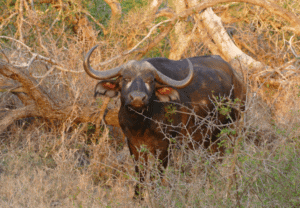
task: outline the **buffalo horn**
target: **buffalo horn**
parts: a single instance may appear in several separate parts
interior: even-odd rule
[[[191,82],[193,78],[194,72],[193,66],[190,60],[189,59],[185,59],[188,61],[189,67],[189,72],[188,76],[184,79],[179,81],[172,79],[169,77],[163,74],[159,71],[152,65],[148,62],[146,63],[149,63],[148,67],[153,70],[155,71],[156,75],[156,77],[155,77],[157,81],[167,85],[169,85],[180,89],[186,87]]]
[[[101,80],[112,78],[120,75],[122,71],[123,67],[124,66],[120,66],[109,70],[101,71],[94,70],[90,65],[90,61],[89,60],[91,55],[98,45],[95,46],[89,50],[89,51],[86,55],[84,60],[84,64],[83,65],[85,70],[87,74],[93,78]]]

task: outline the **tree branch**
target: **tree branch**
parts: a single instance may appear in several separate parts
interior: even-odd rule
[[[26,72],[25,68],[17,67],[13,66],[10,64],[0,61],[0,74],[1,74],[6,77],[14,80],[19,82],[22,86],[27,92],[31,99],[35,101],[36,102],[38,106],[47,106],[48,109],[50,105],[51,106],[56,106],[56,104],[50,97],[46,92],[47,91],[43,90],[41,86],[35,87],[38,85],[37,81],[28,74]]]
[[[216,15],[215,14],[212,10],[213,9],[209,8],[203,12],[203,22],[213,40],[218,47],[222,54],[222,56],[225,60],[230,61],[235,59],[238,58],[244,66],[250,67],[257,70],[257,69],[261,69],[263,68],[263,64],[255,60],[251,57],[246,54],[237,47],[229,36],[227,32],[223,26],[221,20],[221,18]]]
[[[120,55],[115,56],[112,58],[106,61],[100,63],[95,67],[102,66],[103,66],[115,60],[131,53],[134,52],[138,51],[138,53],[140,49],[137,49],[139,45],[141,45],[144,41],[148,39],[154,30],[161,25],[165,23],[170,22],[169,20],[166,20],[159,23],[152,27],[147,35],[137,44],[132,48],[129,50],[124,52]],[[163,33],[164,36],[157,36],[162,39],[164,37],[169,33]],[[144,49],[141,49],[141,51],[144,51],[145,47]],[[172,21],[171,24],[173,23]],[[172,29],[171,27],[170,29]]]
[[[51,120],[57,120],[64,121],[68,119],[76,123],[80,123],[87,122],[95,123],[99,117],[104,115],[105,107],[100,109],[90,106],[86,106],[81,108],[75,104],[71,106],[66,104],[60,105],[51,99],[51,95],[49,95],[35,79],[26,73],[26,67],[17,67],[5,62],[0,59],[0,74],[6,77],[14,80],[20,83],[19,90],[14,89],[12,92],[20,99],[25,107],[19,109],[13,110],[8,113],[1,113],[2,118],[0,124],[0,132],[4,130],[15,120],[21,119],[27,117],[40,117]],[[107,118],[104,119],[108,125],[119,126],[118,121],[118,113],[115,109],[113,110],[109,110],[107,114]]]
[[[175,19],[182,18],[188,16],[205,9],[211,7],[215,6],[217,4],[222,3],[237,2],[241,2],[248,3],[260,6],[272,13],[277,15],[281,17],[290,23],[293,27],[294,32],[300,35],[300,19],[294,14],[280,7],[276,4],[265,0],[217,0],[209,0],[211,1],[206,1],[199,4],[182,12],[179,14],[174,16],[170,21],[174,21]]]
[[[139,59],[143,56],[150,50],[158,44],[162,39],[166,37],[173,28],[173,24],[169,24],[161,33],[160,31],[160,34],[156,37],[146,46],[140,49],[137,49],[133,52],[137,52],[139,54],[134,58],[138,60]]]
[[[0,38],[2,38],[12,40],[19,43],[27,49],[33,56],[29,64],[26,64],[26,66],[30,66],[29,65],[33,60],[38,59],[42,60],[49,63],[53,65],[58,69],[65,72],[76,73],[81,73],[85,72],[83,70],[79,71],[75,71],[66,69],[60,64],[58,63],[54,60],[50,58],[42,56],[42,55],[35,53],[33,53],[31,48],[25,44],[18,40],[17,39],[5,36],[0,36]]]
[[[36,116],[34,112],[35,112],[35,107],[34,105],[31,105],[27,106],[23,107],[25,108],[21,108],[14,110],[9,111],[4,117],[0,119],[0,133],[2,132],[10,125],[16,120],[17,120],[28,117],[32,117]]]

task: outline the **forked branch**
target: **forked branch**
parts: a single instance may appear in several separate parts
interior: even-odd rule
[[[101,108],[100,110],[96,107],[90,106],[86,106],[82,107],[75,105],[67,105],[69,104],[60,105],[53,99],[51,95],[47,93],[45,89],[40,85],[38,85],[38,82],[26,72],[26,67],[18,67],[3,61],[4,60],[0,60],[0,74],[7,78],[11,79],[18,82],[21,90],[15,91],[10,91],[13,93],[20,99],[24,107],[13,110],[6,110],[5,112],[1,112],[0,117],[1,117],[0,126],[0,132],[4,131],[4,130],[16,120],[28,117],[41,117],[50,120],[57,120],[64,121],[68,119],[76,123],[82,123],[89,122],[94,123],[99,116],[104,114],[105,108]],[[117,112],[113,110],[114,111],[108,111],[106,123],[109,125],[118,126]]]

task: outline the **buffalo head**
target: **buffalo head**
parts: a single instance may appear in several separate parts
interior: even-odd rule
[[[142,110],[146,108],[150,102],[156,99],[164,102],[180,100],[180,96],[176,89],[184,88],[192,81],[194,72],[192,63],[187,58],[189,65],[189,75],[184,79],[179,81],[170,78],[162,73],[147,61],[138,61],[132,60],[121,66],[105,71],[96,71],[90,66],[89,59],[92,53],[97,46],[94,46],[87,54],[84,61],[84,68],[88,75],[95,79],[102,80],[97,85],[95,89],[95,96],[100,95],[104,95],[109,97],[113,97],[117,96],[119,91],[121,92],[121,100],[122,106],[131,107],[137,110]]]

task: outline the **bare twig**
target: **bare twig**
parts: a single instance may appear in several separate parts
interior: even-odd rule
[[[49,70],[41,77],[39,78],[42,78],[40,81],[35,87],[37,87],[43,82],[44,78],[48,76],[54,69],[56,67],[52,66],[50,70]]]
[[[0,38],[12,40],[16,42],[21,44],[22,45],[30,52],[31,52],[31,48],[29,47],[25,44],[19,40],[16,39],[11,37],[5,36],[0,36]]]
[[[299,58],[299,56],[298,56],[293,48],[292,43],[292,39],[293,39],[295,35],[293,35],[288,42],[290,47],[290,49],[296,58]]]
[[[29,69],[32,64],[36,59],[37,58],[37,54],[34,54],[30,60],[29,60],[27,69],[29,72]]]
[[[122,54],[126,55],[132,52],[141,44],[148,38],[149,38],[152,33],[156,28],[165,23],[169,22],[169,20],[164,20],[166,21],[163,21],[159,23],[152,27],[147,35],[137,44],[130,50]]]
[[[24,42],[23,33],[22,34],[23,20],[24,22],[23,15],[23,6],[24,0],[18,0],[20,1],[19,10],[19,22],[18,26],[19,32],[19,38],[20,42]]]
[[[66,69],[60,64],[56,61],[50,58],[45,57],[36,53],[33,53],[31,48],[22,42],[14,38],[9,37],[5,36],[0,36],[0,38],[8,39],[11,40],[15,41],[19,43],[27,49],[33,56],[30,60],[30,62],[25,66],[29,67],[29,64],[31,64],[33,60],[38,59],[45,61],[56,66],[56,68],[60,70],[65,72],[76,73],[81,73],[85,72],[83,70],[79,71],[75,71]]]
[[[9,16],[9,17],[4,20],[3,21],[1,25],[0,26],[0,32],[4,26],[8,23],[9,23],[12,18],[19,13],[17,12],[13,13]]]
[[[290,66],[298,60],[295,58],[291,60],[281,66],[275,69],[280,70],[285,69]]]
[[[105,109],[97,109],[91,106],[86,106],[80,109],[75,103],[71,106],[65,104],[61,104],[52,99],[52,96],[28,73],[24,69],[27,67],[17,67],[11,64],[4,62],[0,60],[0,74],[7,78],[17,81],[20,84],[14,88],[21,88],[16,90],[11,90],[22,102],[25,106],[25,108],[21,108],[13,111],[10,113],[5,115],[0,122],[0,132],[2,131],[15,120],[27,117],[41,117],[46,118],[50,120],[58,120],[62,121],[67,119],[72,122],[79,123],[90,122],[94,122],[99,114],[95,112],[99,112],[102,117]],[[118,115],[117,110],[113,109],[108,111],[107,116],[105,120],[108,125],[118,126]],[[46,73],[45,77],[52,71],[50,70]]]
[[[108,33],[104,26],[100,23],[99,22],[99,21],[94,18],[90,13],[85,10],[81,10],[81,12],[82,12],[90,17],[103,31],[103,34],[106,35]]]
[[[173,10],[169,8],[164,8],[160,10],[156,13],[155,18],[162,17],[162,16],[170,18],[174,17],[175,14]]]
[[[133,52],[135,52],[135,51],[138,47],[140,45],[146,40],[147,40],[155,29],[161,25],[165,23],[170,22],[169,20],[164,20],[166,21],[163,21],[159,23],[152,27],[146,36],[137,44],[131,49],[122,53],[121,55],[118,55],[106,61],[102,62],[97,65],[97,67],[99,66],[103,66],[117,59],[129,54]],[[165,34],[166,35],[169,33]]]
[[[0,49],[2,54],[3,54],[8,63],[10,63],[9,59],[8,58],[2,49]]]
[[[176,20],[193,14],[215,5],[219,3],[222,3],[231,2],[231,0],[214,0],[207,2],[203,2],[180,13],[167,20],[161,22],[152,27],[147,35],[137,44],[131,49],[128,51],[124,52],[120,55],[118,55],[108,60],[98,64],[97,67],[105,65],[132,52],[134,52],[145,40],[149,38],[152,33],[156,28],[165,23],[171,22],[175,22]],[[271,2],[260,1],[254,0],[237,0],[237,2],[245,2],[254,4],[262,7],[282,17],[291,23],[300,34],[300,19],[296,16],[290,12],[287,11],[283,9],[277,5]]]
[[[33,0],[30,0],[31,7],[32,11],[34,11],[35,13],[34,2]]]
[[[133,52],[135,52],[140,53],[134,58],[139,59],[144,55],[150,50],[154,47],[165,37],[166,37],[173,28],[173,25],[172,24],[168,24],[170,25],[168,26],[163,30],[165,31],[159,32],[161,33],[146,46],[144,48],[138,49]]]
[[[59,21],[61,16],[63,7],[62,2],[61,0],[60,1],[60,6],[61,4],[60,9],[59,14],[58,14],[53,22],[50,27],[46,32],[45,35],[46,35],[50,32],[52,28],[56,23],[57,22]]]

